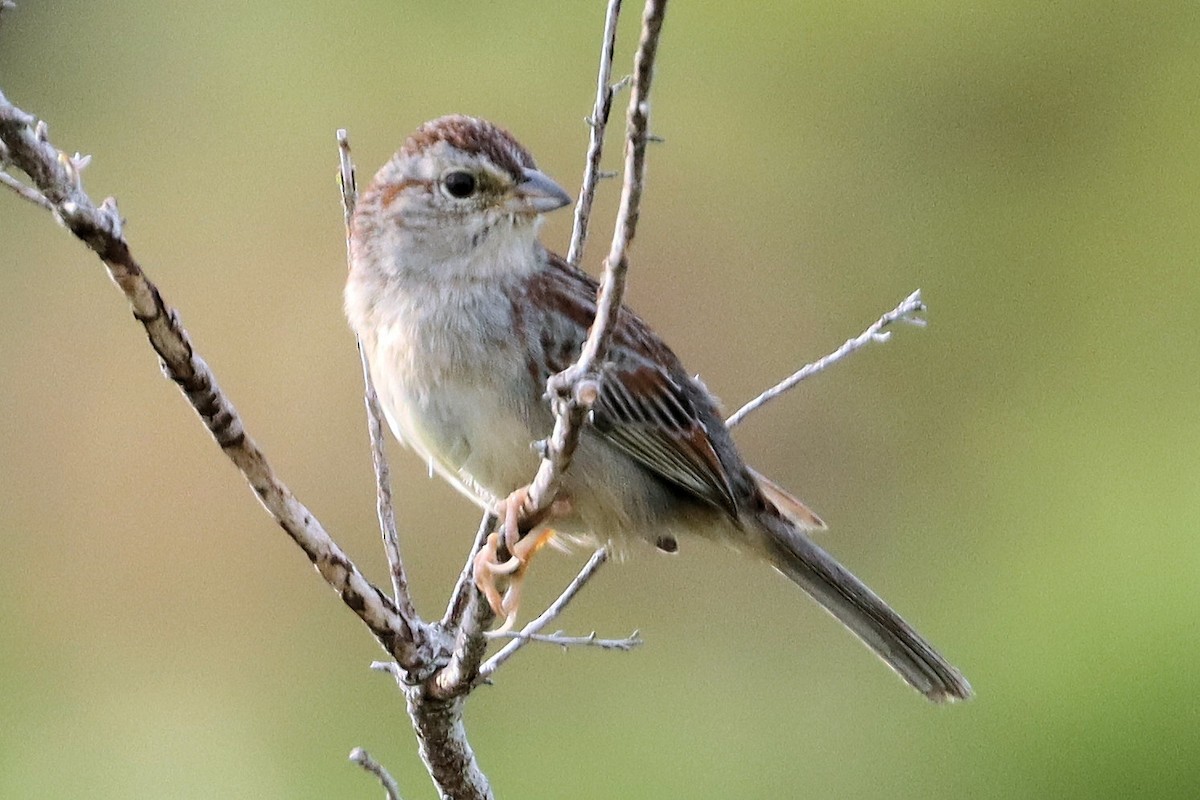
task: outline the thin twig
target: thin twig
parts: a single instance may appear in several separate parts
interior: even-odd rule
[[[405,695],[407,710],[417,736],[420,755],[442,796],[484,799],[493,797],[488,780],[479,768],[462,723],[462,704],[486,648],[482,632],[491,620],[491,608],[482,603],[484,610],[468,617],[457,631],[447,666],[429,675],[414,676],[411,670],[396,662],[374,662],[371,667],[390,672]],[[363,370],[368,427],[377,487],[377,508],[384,547],[401,616],[424,628],[412,605],[405,571],[399,550],[389,468],[385,453],[381,410],[372,380],[366,352],[358,342]],[[356,198],[355,176],[345,130],[339,130],[340,178],[346,227],[348,265],[351,257],[351,225]],[[489,531],[494,522],[492,515],[485,514],[484,523]],[[468,585],[463,591],[469,601],[472,594]]]
[[[179,386],[218,445],[241,472],[267,511],[304,552],[321,575],[374,634],[386,651],[407,669],[422,671],[438,656],[430,631],[423,625],[411,625],[384,593],[370,583],[309,511],[276,475],[263,453],[246,432],[238,412],[220,388],[207,364],[199,357],[177,314],[138,265],[122,232],[122,219],[111,197],[97,208],[81,187],[78,170],[83,159],[68,157],[49,142],[44,124],[11,104],[0,92],[0,137],[13,164],[23,171],[51,205],[55,216],[102,259],[110,276],[125,295],[137,320],[141,323],[166,375]]]
[[[622,0],[610,0],[607,8],[597,80],[597,91],[592,114],[587,120],[590,130],[589,141],[581,190],[575,208],[572,235],[567,257],[568,263],[577,266],[582,258],[597,182],[607,173],[601,173],[600,168],[604,137],[615,93],[621,84],[615,85],[610,84],[616,40],[617,28]]]
[[[349,754],[349,760],[375,776],[384,788],[386,800],[401,800],[399,788],[397,783],[387,770],[366,751],[362,748],[356,748]]]
[[[640,631],[636,630],[628,637],[617,639],[601,639],[595,631],[583,636],[569,636],[560,630],[550,634],[527,634],[522,631],[508,631],[489,633],[489,638],[507,638],[522,642],[532,642],[555,645],[565,650],[572,647],[587,646],[610,650],[629,651],[644,643],[640,636]],[[487,677],[481,673],[481,677]]]
[[[627,250],[634,237],[643,189],[646,136],[648,130],[649,98],[654,65],[667,0],[647,0],[642,20],[642,31],[635,59],[634,77],[627,117],[624,178],[616,228],[604,270],[595,318],[578,360],[566,370],[551,377],[547,385],[555,420],[553,431],[546,443],[546,453],[530,486],[527,505],[522,514],[523,520],[536,519],[544,514],[557,494],[563,474],[568,467],[578,444],[585,416],[598,395],[599,387],[596,373],[606,354],[608,344],[621,304],[628,267]]]
[[[562,612],[575,596],[608,559],[607,549],[602,547],[595,551],[583,568],[558,597],[543,613],[525,625],[515,638],[489,659],[479,669],[480,678],[488,679],[497,669]]]
[[[419,617],[412,602],[405,568],[400,555],[389,464],[386,454],[382,421],[382,412],[372,378],[367,353],[356,339],[363,372],[365,404],[373,468],[375,473],[377,496],[377,513],[385,554],[388,561],[394,599],[401,615],[414,623],[419,623]],[[346,130],[338,129],[337,136],[339,151],[339,182],[341,189],[346,235],[347,263],[351,264],[351,224],[357,197],[356,174],[352,161]]]
[[[926,311],[919,288],[911,294],[895,308],[882,316],[858,336],[848,340],[836,350],[817,360],[806,365],[776,385],[765,391],[743,406],[726,420],[727,427],[732,428],[741,422],[751,413],[773,399],[793,388],[803,380],[825,369],[854,352],[873,342],[883,343],[890,339],[891,332],[884,329],[898,321],[921,327],[927,323],[924,319],[915,315]]]
[[[497,521],[496,515],[490,512],[484,512],[474,542],[452,591],[444,614],[441,621],[442,628],[449,631],[457,631],[461,626],[470,595],[473,590],[473,566],[476,555],[485,544]]]
[[[565,257],[571,265],[578,265],[582,259],[597,185],[603,179],[616,177],[617,173],[601,172],[600,162],[604,149],[604,137],[612,111],[613,97],[633,81],[629,75],[612,84],[612,60],[617,48],[617,28],[622,0],[609,0],[605,15],[604,35],[600,43],[600,65],[596,73],[596,94],[591,115],[586,119],[589,129],[587,154],[583,169],[583,182],[575,208],[575,222],[571,226],[571,244]],[[576,393],[572,392],[566,403],[559,402],[554,410],[554,430],[547,442],[547,456],[539,466],[533,485],[542,487],[533,491],[530,517],[543,505],[550,506],[557,491],[558,481],[574,453],[586,408],[571,409]],[[463,576],[467,576],[475,554],[486,540],[476,540],[475,550],[463,570]],[[660,10],[654,30],[652,48],[656,48],[662,18]],[[461,609],[467,606],[459,600],[457,588],[451,600],[451,608]],[[584,568],[590,578],[606,559],[602,558],[593,569]],[[654,52],[649,57],[647,71],[653,71]],[[456,617],[447,608],[443,623]],[[642,89],[643,96],[649,93],[649,78]],[[620,290],[610,301],[619,304]],[[602,547],[593,556],[602,554]]]
[[[53,211],[53,205],[38,191],[26,185],[16,178],[4,171],[0,171],[0,183],[14,191],[18,196],[49,211]]]

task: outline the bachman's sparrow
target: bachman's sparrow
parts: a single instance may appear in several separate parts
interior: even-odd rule
[[[504,130],[476,117],[447,116],[422,125],[375,177],[358,202],[351,233],[352,264],[345,293],[346,312],[365,349],[384,412],[395,435],[472,501],[514,520],[522,489],[537,469],[539,456],[531,444],[549,435],[554,422],[544,396],[547,379],[576,359],[595,313],[597,281],[544,248],[537,238],[542,214],[570,204],[569,194],[537,168],[531,155]],[[908,683],[934,702],[968,698],[972,691],[965,678],[872,591],[808,538],[804,531],[824,525],[804,504],[744,464],[709,392],[686,372],[677,357],[650,327],[628,308],[621,308],[595,404],[548,526],[567,536],[625,544],[641,540],[673,553],[681,539],[697,535],[763,559],[796,583],[869,646]],[[476,580],[500,615],[514,611],[496,592],[493,565],[477,561]],[[518,552],[521,573],[534,547]]]

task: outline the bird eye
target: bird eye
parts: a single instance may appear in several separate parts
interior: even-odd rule
[[[451,196],[458,199],[465,199],[475,192],[477,184],[475,177],[471,173],[463,171],[452,171],[445,175],[442,182],[446,192]]]

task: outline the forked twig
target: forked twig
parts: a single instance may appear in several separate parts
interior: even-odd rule
[[[578,265],[583,253],[596,189],[600,179],[617,174],[601,172],[600,166],[607,126],[616,92],[628,85],[631,79],[624,79],[616,84],[611,83],[612,69],[622,0],[608,0],[597,78],[597,88],[592,114],[586,119],[589,129],[589,141],[582,184],[575,208],[571,239],[567,259],[573,265]],[[465,608],[465,590],[475,555],[486,541],[486,532],[482,538],[478,537],[460,577],[443,620],[445,626],[459,617]],[[600,547],[571,584],[582,586],[607,559],[607,553]],[[509,656],[493,664],[490,673]],[[519,646],[519,640],[509,644]]]
[[[602,547],[596,550],[585,565],[554,602],[540,615],[525,625],[520,632],[514,634],[514,639],[484,663],[479,670],[480,677],[485,679],[494,674],[496,670],[561,613],[574,597],[608,559],[608,551]]]
[[[642,19],[642,28],[635,59],[630,102],[627,113],[624,178],[616,227],[603,273],[595,317],[577,362],[549,379],[546,387],[555,421],[551,434],[544,443],[544,455],[529,487],[528,500],[520,515],[522,523],[541,517],[557,496],[564,475],[578,445],[584,420],[599,391],[598,370],[603,361],[622,300],[628,264],[627,251],[635,234],[644,182],[644,165],[649,123],[649,94],[667,0],[647,0]],[[609,85],[619,2],[609,2],[597,84],[597,99],[590,122],[592,131],[583,188],[577,209],[571,247],[577,259],[582,251],[592,197],[597,179],[602,137],[615,89]],[[605,559],[598,550],[594,568],[585,568],[575,580],[586,582]]]

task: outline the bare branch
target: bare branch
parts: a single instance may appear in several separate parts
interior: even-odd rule
[[[597,92],[591,116],[586,120],[590,128],[590,134],[582,186],[575,208],[572,235],[567,257],[568,263],[577,266],[582,256],[587,234],[589,220],[597,184],[602,177],[615,175],[615,173],[601,173],[600,166],[605,132],[615,92],[624,85],[624,81],[616,85],[610,84],[618,21],[621,8],[621,0],[610,0],[607,9],[597,80]]]
[[[385,791],[385,800],[402,800],[398,785],[388,771],[362,748],[355,748],[349,755],[349,760],[375,776],[379,780]]]
[[[667,0],[647,0],[642,21],[642,31],[636,55],[633,83],[628,111],[625,153],[625,172],[617,223],[602,279],[595,318],[579,358],[571,367],[551,377],[547,386],[556,423],[546,445],[546,453],[530,486],[527,505],[522,514],[522,520],[535,520],[546,512],[557,494],[563,476],[577,447],[585,416],[600,391],[595,371],[603,361],[622,299],[628,266],[627,250],[634,237],[643,189],[646,136],[648,130],[649,98],[654,65]]]
[[[363,370],[364,394],[372,461],[376,479],[377,499],[377,513],[385,553],[389,566],[394,598],[400,614],[412,624],[419,624],[420,620],[411,600],[406,572],[400,555],[389,464],[386,454],[381,409],[371,375],[368,357],[360,342],[356,342]],[[340,128],[337,132],[340,167],[339,174],[346,233],[347,263],[351,264],[351,223],[357,198],[356,178],[346,131]]]
[[[834,351],[816,361],[810,363],[744,405],[726,420],[727,427],[732,428],[741,422],[751,413],[773,399],[793,388],[803,380],[829,367],[854,352],[873,342],[883,343],[890,339],[891,332],[884,329],[898,321],[921,327],[925,327],[926,321],[916,315],[926,310],[919,288],[911,294],[894,309],[885,314],[859,335],[847,341]]]
[[[456,633],[454,647],[447,666],[436,674],[429,689],[431,695],[444,699],[467,694],[475,683],[489,642],[485,634],[495,617],[491,607],[480,592],[471,591],[463,621]]]
[[[608,559],[608,551],[602,547],[594,552],[586,564],[555,601],[540,615],[525,626],[520,632],[512,634],[515,638],[484,663],[479,670],[480,677],[484,679],[490,678],[502,664],[510,658],[562,612],[575,596]]]
[[[53,206],[41,193],[25,184],[5,171],[0,171],[0,183],[11,189],[22,198],[49,211],[53,211]],[[2,155],[0,155],[0,163],[3,163]]]
[[[485,512],[481,520],[474,542],[450,596],[441,624],[444,629],[456,632],[461,626],[466,611],[468,600],[475,589],[472,580],[473,566],[476,555],[486,543],[488,537],[497,523],[497,516],[490,512]]]
[[[411,670],[396,662],[374,662],[371,667],[391,673],[407,699],[407,710],[418,738],[421,757],[442,796],[475,800],[486,800],[492,796],[486,777],[479,768],[462,723],[462,703],[476,673],[486,647],[483,631],[492,619],[491,609],[485,604],[476,604],[484,607],[469,615],[455,631],[455,641],[446,667],[438,671],[424,684],[425,675],[414,678]],[[372,381],[366,353],[359,342],[359,351],[363,369],[368,426],[377,490],[377,508],[385,551],[390,567],[393,587],[401,615],[413,625],[423,626],[412,605],[405,570],[400,556],[391,488],[390,469],[385,455],[382,413]],[[340,174],[349,263],[351,226],[356,197],[355,175],[346,131],[338,130]],[[464,570],[454,591],[451,604],[461,601],[466,607],[474,594],[468,571]],[[494,515],[484,514],[480,535],[484,539],[495,523]]]
[[[275,474],[265,456],[245,430],[239,414],[218,386],[209,366],[199,357],[175,310],[170,308],[136,261],[122,232],[122,222],[114,200],[108,199],[98,209],[83,190],[79,178],[79,161],[64,155],[48,141],[44,125],[14,106],[0,93],[0,137],[13,164],[26,173],[53,208],[55,216],[102,259],[111,278],[124,293],[160,360],[164,373],[178,385],[224,453],[237,466],[265,508],[289,536],[299,545],[325,580],[371,630],[384,648],[407,669],[423,668],[435,660],[436,651],[430,631],[423,625],[411,626],[388,597],[369,582],[303,504]]]
[[[483,547],[496,524],[497,516],[485,511],[473,545],[453,591],[442,622],[443,629],[454,633],[455,643],[448,663],[434,678],[430,692],[440,698],[448,698],[467,693],[475,682],[488,644],[485,632],[495,618],[490,605],[483,601],[472,580],[472,569],[476,553]]]
[[[627,267],[626,250],[633,239],[644,177],[645,138],[648,127],[648,96],[666,0],[648,0],[643,18],[643,30],[635,62],[634,86],[630,102],[626,154],[626,173],[617,228],[608,260],[595,323],[577,364],[549,381],[548,386],[556,419],[553,432],[545,444],[546,455],[531,486],[528,505],[522,511],[523,521],[537,518],[552,504],[561,478],[577,446],[584,416],[598,394],[598,385],[591,372],[604,357],[606,340],[620,304]],[[465,614],[465,621],[457,628],[456,645],[450,664],[439,674],[436,682],[439,695],[450,696],[465,690],[475,680],[486,642],[481,633],[491,619],[469,584],[473,555],[462,572],[442,622],[449,626]],[[598,80],[597,100],[591,121],[593,132],[573,237],[573,248],[581,248],[586,236],[587,219],[598,173],[603,133],[615,88],[609,86],[616,25],[621,3],[614,0],[608,7]],[[608,557],[601,548],[564,594],[566,599],[542,624],[553,618]],[[481,548],[494,521],[485,516],[473,553]],[[509,644],[520,646],[521,639]]]
[[[443,694],[438,684],[445,672],[424,683],[414,683],[407,672],[394,662],[373,662],[370,669],[391,674],[407,701],[407,710],[417,735],[421,758],[438,788],[441,797],[459,800],[489,800],[492,796],[490,785],[478,766],[473,751],[468,742],[462,720],[463,706],[472,686],[460,683],[451,694]],[[490,614],[487,603],[478,603]]]
[[[583,636],[569,636],[560,630],[550,634],[527,634],[522,631],[501,631],[488,633],[489,638],[507,638],[524,642],[532,642],[556,645],[565,650],[572,647],[587,646],[610,650],[629,651],[644,643],[640,636],[640,631],[636,630],[628,637],[617,639],[601,639],[595,631]]]
[[[466,693],[447,698],[438,697],[421,685],[404,687],[408,709],[417,738],[420,757],[434,781],[443,800],[492,800],[493,794],[488,780],[479,768],[474,753],[467,740],[462,719]]]

